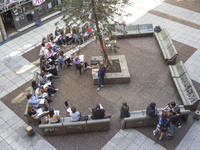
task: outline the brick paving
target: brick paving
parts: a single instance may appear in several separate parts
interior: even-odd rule
[[[37,133],[35,138],[31,139],[25,136],[26,119],[23,116],[26,100],[25,96],[30,90],[30,82],[33,71],[38,70],[38,56],[40,40],[45,35],[55,30],[54,22],[60,19],[58,18],[15,39],[8,42],[0,47],[1,63],[0,81],[1,89],[0,97],[2,102],[0,111],[1,127],[7,127],[13,122],[5,119],[7,113],[16,119],[12,121],[23,122],[23,125],[19,125],[21,130],[12,136],[8,134],[13,132],[18,128],[12,127],[9,130],[2,128],[0,135],[0,146],[6,149],[17,149],[24,148],[37,149],[41,148],[45,150],[45,146],[41,147],[43,142],[52,149],[89,149],[126,149],[195,149],[199,147],[198,139],[200,131],[199,128],[199,122],[196,122],[192,119],[194,112],[192,112],[187,123],[184,123],[182,128],[178,130],[173,139],[166,138],[160,141],[151,134],[154,127],[132,129],[122,131],[120,128],[119,109],[122,102],[127,100],[131,110],[145,109],[148,104],[152,101],[156,102],[158,107],[162,107],[172,100],[181,105],[180,98],[170,77],[169,70],[163,59],[162,55],[154,37],[118,40],[117,44],[121,47],[118,53],[126,56],[127,61],[132,81],[128,84],[122,84],[108,85],[97,93],[96,88],[92,83],[92,78],[90,70],[85,71],[82,75],[74,74],[74,68],[70,67],[58,73],[62,78],[58,80],[54,80],[56,87],[60,89],[53,99],[52,107],[60,110],[62,116],[67,115],[63,106],[65,100],[71,99],[72,103],[78,110],[84,114],[90,114],[88,108],[100,103],[105,107],[106,111],[112,115],[110,131],[79,134],[75,134],[47,137],[40,137],[40,132],[37,126],[32,126]],[[183,60],[188,71],[199,94],[200,91],[199,80],[200,73],[199,71],[199,44],[200,40],[199,33],[199,29],[192,26],[187,26],[187,22],[191,22],[198,26],[198,22],[189,20],[184,17],[180,19],[185,19],[185,23],[176,22],[176,19],[172,20],[148,13],[136,0],[134,4],[129,10],[133,9],[137,12],[131,20],[135,23],[152,23],[162,27],[166,27],[179,53],[178,59]],[[84,54],[89,62],[92,55],[100,55],[98,43],[93,42],[81,49],[80,54]],[[185,8],[182,2],[176,5],[177,12],[181,10],[187,14],[188,10],[195,11],[198,15],[198,4],[194,7],[196,0]],[[175,4],[170,0],[165,1],[169,4],[162,3],[158,0],[150,4],[157,4],[150,8],[160,12],[159,3],[166,7],[170,7]],[[30,144],[26,139],[39,141],[34,144]],[[22,140],[16,140],[14,135],[20,138]],[[175,19],[180,15],[174,14]],[[168,15],[172,14],[164,11]]]

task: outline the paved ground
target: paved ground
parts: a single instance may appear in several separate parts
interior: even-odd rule
[[[74,68],[70,67],[65,70],[59,72],[62,78],[54,81],[56,86],[60,89],[56,95],[52,104],[53,109],[59,109],[62,116],[66,115],[63,105],[65,100],[71,99],[72,103],[78,110],[84,114],[89,114],[88,107],[95,106],[98,102],[103,105],[108,113],[112,114],[111,127],[110,131],[81,134],[76,134],[48,137],[41,137],[37,126],[33,126],[38,133],[33,139],[29,138],[25,135],[26,120],[23,115],[26,102],[25,95],[29,92],[32,74],[37,69],[38,61],[38,54],[40,41],[43,36],[54,31],[55,27],[53,23],[60,19],[58,18],[46,24],[12,40],[0,47],[0,60],[1,64],[0,69],[0,87],[1,91],[0,95],[1,101],[0,106],[0,128],[0,146],[6,148],[16,149],[23,145],[32,149],[39,149],[41,145],[40,140],[49,146],[53,145],[57,149],[102,149],[140,149],[198,149],[199,146],[200,124],[192,119],[194,112],[192,112],[187,123],[184,123],[182,128],[178,130],[173,139],[166,138],[160,141],[151,134],[154,127],[133,129],[121,131],[120,128],[119,109],[122,102],[127,100],[131,110],[144,109],[151,101],[155,101],[158,107],[162,107],[172,100],[181,105],[180,98],[170,77],[169,70],[164,61],[155,39],[151,37],[147,38],[118,40],[117,43],[121,48],[118,53],[126,55],[128,65],[131,76],[131,80],[130,84],[124,84],[106,85],[106,87],[97,93],[95,90],[96,86],[93,85],[90,70],[85,71],[82,75],[74,74]],[[199,70],[200,58],[199,16],[200,10],[197,9],[200,5],[198,1],[182,2],[176,3],[172,0],[168,0],[163,3],[159,1],[142,1],[131,0],[134,4],[131,8],[127,8],[128,12],[134,10],[134,15],[131,19],[123,18],[130,23],[153,23],[162,27],[166,27],[179,53],[178,59],[183,61],[190,76],[199,94],[200,92],[200,72]],[[85,55],[86,59],[90,61],[91,55],[101,55],[96,49],[99,49],[98,44],[94,42],[83,48],[80,53]],[[10,130],[6,130],[12,125],[12,121],[22,122],[20,133],[13,125]],[[24,140],[16,140],[11,134],[16,130],[16,136]],[[37,141],[35,144],[31,144],[27,139]],[[146,7],[143,2],[151,4]],[[6,114],[12,117],[8,117],[11,121],[7,120]],[[16,147],[12,146],[18,143]],[[50,144],[45,141],[46,139]],[[17,118],[16,120],[11,118]],[[47,148],[43,146],[43,149]]]

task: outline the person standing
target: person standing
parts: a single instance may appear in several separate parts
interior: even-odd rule
[[[167,113],[163,111],[161,116],[160,116],[158,120],[159,122],[157,125],[155,130],[153,130],[153,135],[156,136],[157,132],[160,132],[161,133],[159,139],[160,140],[162,140],[164,136],[164,134],[167,130],[168,126],[167,125],[168,120],[167,117]]]
[[[106,67],[102,64],[99,64],[99,68],[100,66],[98,73],[98,89],[97,87],[96,91],[99,91],[101,87],[104,87],[105,85],[105,79],[104,79],[106,71]],[[102,80],[102,84],[101,86],[101,82]]]
[[[175,131],[176,126],[180,126],[181,124],[180,125],[181,115],[182,117],[180,110],[180,108],[179,107],[175,107],[174,111],[175,111],[176,114],[175,114],[169,118],[169,125],[170,123],[169,128],[169,132],[171,133],[167,134],[167,136],[172,137]]]

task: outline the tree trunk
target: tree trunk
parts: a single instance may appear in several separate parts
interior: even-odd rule
[[[7,38],[6,32],[4,26],[1,16],[0,14],[0,29],[2,33],[3,40],[4,42]],[[0,41],[0,43],[1,43],[1,42]]]
[[[110,63],[108,57],[106,53],[105,48],[103,44],[102,35],[100,34],[100,30],[97,16],[95,8],[95,1],[93,0],[91,0],[92,8],[92,15],[93,15],[96,26],[97,31],[99,39],[101,46],[102,51],[103,49],[103,53],[105,60],[105,62],[103,62],[107,65],[108,63],[110,66]]]

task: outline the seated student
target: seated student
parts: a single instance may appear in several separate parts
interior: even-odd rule
[[[35,91],[39,86],[34,79],[32,82],[32,87]]]
[[[36,108],[39,108],[44,106],[46,111],[47,110],[49,109],[49,104],[47,99],[45,99],[43,104],[40,104],[40,102],[41,100],[31,94],[28,94],[27,97],[29,104]]]
[[[120,118],[130,117],[129,107],[125,101],[123,104],[122,102],[122,106],[120,110]]]
[[[34,110],[32,105],[29,105],[28,108],[28,115],[33,118],[37,118],[35,117],[39,114]]]
[[[44,51],[46,47],[44,42],[43,44],[42,42],[40,52],[39,51],[39,56],[44,56]]]
[[[159,111],[155,108],[156,104],[157,103],[153,102],[149,104],[146,110],[146,112],[147,116],[152,117],[152,118],[157,117],[159,112],[157,112]]]
[[[55,33],[55,37],[63,44],[61,45],[65,47],[63,40],[63,38],[60,32],[60,31],[59,27],[56,27]]]
[[[76,63],[79,67],[83,67],[84,64],[85,66],[85,68],[91,68],[91,66],[89,66],[88,62],[87,64],[87,60],[84,60],[81,64],[79,57],[75,57],[77,58],[73,59],[73,62],[76,66]]]
[[[46,74],[42,72],[38,77],[41,85],[47,84],[51,84],[52,86],[52,83],[49,83],[51,82],[49,81],[53,78],[57,79],[61,77],[59,76],[55,76],[51,74],[47,74],[46,76]],[[49,78],[50,80],[48,80]],[[54,86],[53,85],[53,87],[54,87]]]
[[[73,122],[80,121],[80,112],[76,111],[76,109],[73,105],[73,107],[71,107],[71,111],[69,112],[71,117],[71,121]]]
[[[49,47],[44,50],[44,55],[46,59],[52,59],[54,61],[57,57],[55,53],[54,52],[54,51],[50,45]]]
[[[64,52],[62,51],[59,52],[58,62],[64,66],[66,66],[66,61],[68,65],[68,66],[72,66],[72,64],[70,63],[72,63],[70,59],[70,57],[66,58],[65,57]]]
[[[53,92],[54,93],[55,93],[59,90],[57,89],[52,88],[54,87],[49,87],[49,86],[45,84],[44,86],[42,85],[38,87],[35,91],[35,94],[37,98],[44,98],[50,96],[54,96]],[[47,92],[49,93],[46,93]]]
[[[53,111],[55,110],[51,109],[50,108],[48,116],[51,123],[59,123],[60,122],[60,118],[58,114]]]
[[[169,117],[175,114],[176,114],[174,110],[177,106],[178,108],[178,105],[173,101],[171,102],[166,106],[162,109],[167,112],[168,116]]]
[[[88,26],[87,25],[87,30],[88,38],[91,34],[92,36],[92,31],[90,27]]]
[[[105,108],[104,110],[102,106],[99,105],[101,104],[97,104],[96,107],[91,109],[90,107],[89,109],[92,113],[91,119],[97,119],[110,118],[110,114],[105,114]]]
[[[73,39],[72,31],[68,25],[67,28],[64,30],[65,40],[66,45],[74,44],[72,43]]]
[[[56,65],[51,65],[47,62],[49,61],[44,61],[43,65],[41,69],[42,71],[48,74],[52,74],[53,76],[50,77],[54,78],[58,78],[57,74],[57,70],[55,66]]]

